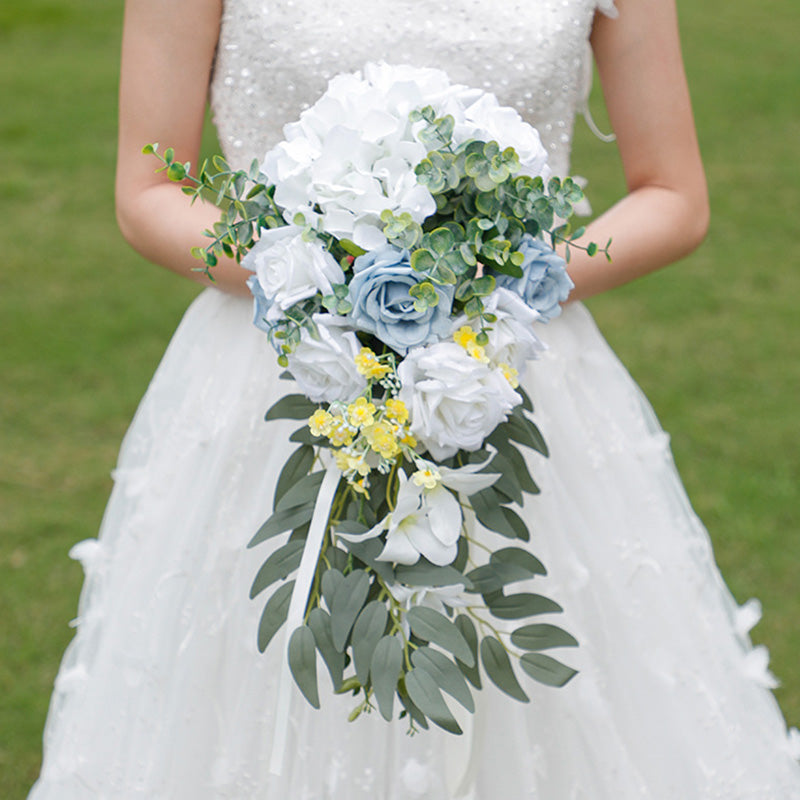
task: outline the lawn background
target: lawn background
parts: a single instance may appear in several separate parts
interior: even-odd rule
[[[52,683],[61,654],[73,632],[66,624],[75,612],[82,573],[65,555],[73,542],[95,535],[111,483],[109,476],[122,435],[173,330],[197,289],[163,270],[148,265],[126,247],[116,229],[112,203],[117,66],[122,3],[87,0],[6,0],[0,8],[0,203],[3,278],[0,287],[0,781],[0,797],[21,799],[38,772],[41,733]],[[686,60],[712,195],[713,226],[705,246],[686,261],[589,303],[603,331],[650,398],[667,430],[690,497],[710,530],[722,571],[738,600],[760,596],[766,613],[753,638],[770,646],[773,668],[784,684],[777,695],[790,724],[800,724],[800,539],[796,485],[799,477],[800,278],[797,216],[800,211],[800,120],[798,112],[800,9],[796,0],[709,0],[682,4],[681,19]],[[615,148],[593,139],[579,120],[573,171],[591,177],[590,196],[600,211],[624,190]],[[591,101],[602,123],[601,98]]]

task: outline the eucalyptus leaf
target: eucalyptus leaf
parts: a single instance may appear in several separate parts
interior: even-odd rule
[[[397,582],[410,586],[423,586],[438,587],[455,585],[461,583],[467,586],[469,582],[460,570],[452,566],[436,566],[424,558],[420,558],[416,564],[410,565],[399,565],[395,568],[394,573]]]
[[[388,615],[386,608],[383,602],[375,600],[367,604],[360,613],[353,627],[351,642],[356,675],[361,684],[365,686],[369,678],[370,665],[375,648],[383,636],[387,625]]]
[[[399,639],[395,636],[384,636],[377,644],[373,653],[370,666],[370,674],[373,691],[381,714],[387,721],[391,721],[393,713],[393,702],[397,687],[398,679],[402,669],[403,653],[403,647]]]
[[[268,539],[285,532],[297,528],[310,521],[313,514],[314,502],[306,505],[275,512],[268,518],[248,544],[249,549]]]
[[[424,641],[434,643],[453,654],[467,665],[472,666],[475,662],[471,648],[458,627],[446,617],[433,609],[423,606],[414,606],[406,614],[413,634]]]
[[[577,671],[563,664],[552,657],[539,653],[526,653],[520,659],[520,666],[529,676],[546,685],[556,687],[562,687],[576,675]]]
[[[330,608],[332,636],[336,649],[343,652],[353,625],[361,610],[368,595],[370,583],[368,576],[363,570],[355,570],[346,576],[339,582],[334,591]]]
[[[339,568],[335,567],[325,571],[322,576],[321,585],[322,593],[329,610],[332,608],[333,601],[333,597],[339,585],[344,580],[344,576],[342,572]]]
[[[526,417],[520,410],[518,413],[512,412],[506,423],[507,431],[509,438],[531,448],[545,456],[550,455],[547,446],[537,426]]]
[[[273,637],[284,623],[288,614],[289,605],[295,582],[290,581],[278,587],[268,600],[261,617],[258,630],[258,648],[260,652],[264,652]]]
[[[342,546],[344,547],[358,559],[371,568],[386,582],[391,583],[395,581],[394,572],[392,566],[389,562],[382,561],[378,561],[377,558],[383,550],[384,544],[378,537],[358,542],[353,542],[343,538],[340,541]]]
[[[314,436],[308,426],[305,425],[293,432],[289,437],[290,442],[301,444],[328,446],[327,440],[323,437]]]
[[[507,653],[500,641],[493,637],[486,637],[481,641],[480,648],[481,661],[488,676],[497,687],[510,696],[522,702],[529,702],[529,698],[522,688],[517,679]]]
[[[406,689],[410,698],[419,709],[434,723],[448,732],[455,734],[461,734],[462,730],[448,708],[434,679],[425,671],[415,667],[405,675],[405,683]]]
[[[502,564],[505,567],[512,567],[518,570],[520,574],[530,578],[537,575],[545,576],[547,572],[541,561],[528,551],[517,547],[507,547],[493,552],[490,558],[490,564],[495,567]]]
[[[487,602],[488,609],[494,616],[500,619],[517,619],[547,613],[558,613],[564,609],[552,600],[544,596],[531,593],[517,593],[506,596],[501,594]]]
[[[411,719],[423,729],[428,730],[429,726],[427,718],[423,713],[410,698],[404,687],[405,685],[403,680],[403,688],[398,691],[398,697],[406,712]]]
[[[456,664],[442,653],[427,646],[423,646],[414,651],[411,656],[413,666],[423,670],[429,674],[443,691],[449,694],[470,712],[475,712],[474,700],[463,674]]]
[[[334,692],[341,688],[345,663],[345,655],[337,651],[333,643],[330,622],[330,615],[320,607],[314,607],[309,614],[307,624],[313,633],[316,644],[329,672]]]
[[[473,656],[473,665],[469,666],[459,659],[456,659],[459,668],[465,676],[475,688],[480,689],[482,685],[480,674],[478,656],[478,635],[473,622],[466,614],[459,614],[455,620],[455,624],[467,641]]]
[[[283,397],[273,404],[266,413],[265,420],[270,421],[278,419],[292,419],[296,420],[309,418],[319,408],[319,404],[314,403],[302,394],[291,394]]]
[[[250,599],[254,598],[262,591],[276,581],[285,578],[292,572],[298,568],[301,560],[305,542],[301,541],[290,541],[274,551],[260,568],[253,582],[250,592]]]
[[[327,473],[323,470],[309,474],[298,480],[282,497],[276,507],[276,511],[281,511],[299,507],[309,504],[315,505],[317,496],[323,479]]]
[[[531,651],[538,651],[557,647],[578,646],[577,640],[570,634],[557,626],[546,624],[531,624],[516,629],[511,635],[511,642],[521,649]]]
[[[280,474],[276,487],[273,501],[274,505],[278,503],[282,496],[298,481],[310,472],[314,459],[314,452],[313,447],[304,444],[294,451],[287,460]]]
[[[288,658],[291,671],[297,685],[310,704],[316,709],[320,707],[317,681],[316,658],[316,642],[312,631],[308,626],[304,625],[297,628],[290,638],[288,650]]]

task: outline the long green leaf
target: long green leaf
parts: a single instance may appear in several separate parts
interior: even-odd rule
[[[577,671],[544,654],[538,653],[525,653],[520,660],[520,665],[527,674],[539,682],[549,686],[558,687],[563,686],[576,675]]]
[[[473,698],[463,674],[456,664],[439,651],[435,650],[428,646],[423,646],[412,653],[411,659],[413,666],[423,670],[429,674],[440,688],[449,694],[466,708],[469,712],[474,712],[475,707]]]
[[[297,628],[293,633],[289,641],[288,654],[289,665],[295,681],[303,694],[311,705],[316,709],[320,707],[317,681],[316,658],[316,642],[312,631],[308,626],[304,625]]]
[[[495,617],[502,619],[518,619],[545,613],[555,613],[563,611],[562,607],[545,596],[529,593],[518,593],[506,596],[502,595],[487,601],[488,608]]]
[[[518,448],[507,438],[493,435],[488,440],[511,464],[518,481],[523,491],[533,494],[539,493],[539,489],[533,480],[524,457]],[[493,471],[491,463],[487,468],[487,471]]]
[[[433,722],[447,731],[454,734],[461,734],[462,730],[448,708],[434,679],[426,672],[418,668],[414,668],[405,675],[405,685],[409,696],[416,706]]]
[[[262,653],[266,649],[273,637],[284,623],[288,614],[288,610],[292,592],[295,582],[290,580],[276,589],[267,602],[261,617],[258,630],[258,648]]]
[[[310,503],[313,509],[322,481],[326,474],[325,470],[321,470],[307,475],[299,479],[281,498],[276,507],[276,511],[282,511],[304,506]]]
[[[405,683],[403,678],[398,690],[398,697],[405,710],[412,720],[422,728],[428,730],[429,726],[427,718],[410,698],[405,688]]]
[[[515,409],[509,417],[506,424],[508,428],[508,437],[511,439],[531,448],[545,456],[549,455],[548,449],[543,437],[537,426],[525,416],[523,412]]]
[[[443,615],[433,609],[423,606],[415,606],[406,613],[411,629],[415,636],[425,641],[437,644],[454,655],[469,666],[474,665],[475,661],[467,640],[456,625]]]
[[[520,685],[514,673],[508,654],[499,640],[493,637],[486,637],[481,641],[480,648],[481,661],[488,676],[497,687],[510,696],[522,702],[529,702],[529,698]]]
[[[578,642],[571,634],[556,626],[548,624],[531,624],[516,629],[511,635],[511,642],[522,650],[538,651],[556,647],[577,646]]]
[[[274,551],[264,563],[257,574],[250,590],[250,599],[254,598],[262,591],[276,581],[285,578],[292,572],[299,567],[305,543],[301,541],[290,541]]]
[[[503,512],[499,495],[493,486],[469,496],[469,501],[479,522],[488,529],[510,538],[517,538],[516,530],[510,526]]]
[[[306,505],[273,513],[261,527],[248,544],[248,548],[253,547],[268,539],[299,527],[310,521],[313,514],[314,502]]]
[[[368,539],[361,542],[353,542],[346,539],[342,538],[339,543],[357,558],[370,567],[387,583],[394,583],[395,581],[393,568],[390,563],[383,561],[378,561],[377,558],[381,553],[384,546],[382,541],[378,538]]]
[[[489,472],[498,473],[500,476],[492,487],[501,491],[517,504],[522,505],[523,501],[522,488],[521,484],[517,476],[513,463],[502,453],[497,451],[486,471]]]
[[[383,636],[386,629],[388,614],[383,602],[375,600],[367,604],[360,613],[354,625],[351,641],[356,675],[362,685],[366,685],[369,677],[370,666],[375,648]]]
[[[321,583],[322,593],[329,610],[332,608],[334,594],[340,583],[344,580],[344,576],[342,572],[339,568],[334,567],[323,572]]]
[[[526,573],[528,577],[539,575],[543,576],[547,574],[546,570],[541,561],[528,551],[521,548],[513,547],[508,547],[495,551],[490,558],[490,564],[496,567],[500,564],[518,569],[521,573]]]
[[[459,659],[455,660],[462,672],[474,687],[478,689],[482,688],[478,657],[478,635],[473,622],[466,614],[461,614],[456,617],[455,622],[456,625],[468,643],[472,654],[474,663],[471,667],[467,665]]]
[[[399,639],[394,636],[385,636],[377,644],[373,653],[370,666],[370,672],[372,687],[381,715],[388,721],[392,720],[393,710],[393,703],[399,676],[402,670],[403,648]]]
[[[368,595],[370,582],[366,573],[362,570],[355,570],[341,580],[333,593],[331,609],[331,626],[334,645],[340,652],[344,650],[349,635],[354,623],[360,612]]]
[[[316,644],[329,672],[334,691],[338,690],[342,684],[343,672],[345,664],[345,656],[336,650],[332,638],[329,614],[319,607],[315,607],[310,613],[308,619],[308,625],[313,633]]]
[[[302,445],[290,455],[281,471],[276,487],[273,500],[274,508],[281,498],[295,483],[309,473],[314,460],[314,449],[309,445]]]
[[[302,394],[291,394],[283,397],[271,406],[265,415],[265,420],[270,421],[278,419],[291,419],[296,420],[309,418],[320,406],[314,403]]]
[[[467,585],[468,582],[464,574],[459,570],[451,566],[436,566],[422,557],[415,565],[400,565],[394,569],[397,582],[411,586],[426,586],[437,587],[454,585],[460,583]]]

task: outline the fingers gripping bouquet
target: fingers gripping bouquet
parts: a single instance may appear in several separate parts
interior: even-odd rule
[[[530,619],[562,609],[547,597],[508,588],[546,572],[540,560],[513,542],[528,542],[530,532],[513,507],[537,491],[520,447],[547,455],[546,443],[530,417],[533,407],[518,382],[527,364],[543,350],[533,324],[556,316],[572,285],[553,246],[559,240],[576,247],[566,222],[583,193],[571,179],[550,178],[538,133],[489,94],[450,83],[442,72],[371,64],[361,73],[337,76],[319,101],[285,129],[286,138],[246,173],[231,171],[222,159],[215,159],[216,174],[205,165],[186,192],[196,197],[211,190],[224,211],[207,248],[197,251],[209,272],[221,253],[234,256],[253,273],[248,282],[255,298],[255,324],[265,332],[300,391],[278,400],[265,417],[303,420],[291,439],[297,446],[282,471],[275,492],[273,513],[251,541],[251,547],[279,535],[287,539],[268,556],[251,587],[252,598],[273,587],[260,622],[258,644],[263,651],[286,624],[288,668],[308,702],[318,708],[317,653],[322,657],[336,692],[352,692],[358,699],[350,719],[375,706],[385,718],[406,717],[412,728],[435,724],[453,733],[462,732],[444,696],[474,711],[471,687],[481,689],[482,673],[513,698],[528,701],[518,670],[547,685],[563,686],[575,672],[542,651],[578,643],[564,629]],[[184,181],[189,169],[168,150],[162,160],[171,178]],[[479,525],[498,535],[496,550],[474,537]]]

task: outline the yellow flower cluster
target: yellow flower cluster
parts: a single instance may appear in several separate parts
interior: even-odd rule
[[[519,374],[518,370],[505,362],[500,362],[498,367],[502,372],[504,376],[511,386],[514,389],[518,388],[519,384],[518,376]]]
[[[469,326],[465,325],[460,327],[454,334],[454,338],[455,342],[466,350],[469,355],[475,358],[482,363],[489,363],[490,359],[486,355],[484,347],[478,345],[476,340],[477,336],[476,332]],[[519,387],[518,370],[505,362],[501,362],[496,365],[514,390]]]
[[[380,362],[374,351],[367,347],[362,347],[359,354],[355,358],[355,362],[357,370],[360,374],[368,378],[375,379],[380,379],[384,377],[392,371],[391,366]]]
[[[478,344],[476,340],[477,336],[476,332],[469,326],[465,325],[460,327],[454,334],[454,338],[455,342],[465,349],[469,355],[482,363],[489,363],[489,359],[485,352],[484,347]]]

